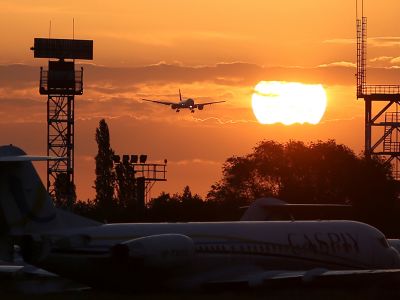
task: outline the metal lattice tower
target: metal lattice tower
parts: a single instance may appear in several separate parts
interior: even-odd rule
[[[388,164],[392,164],[393,176],[395,179],[400,180],[400,140],[399,136],[400,130],[400,114],[399,110],[400,100],[400,85],[366,85],[367,36],[367,18],[363,16],[357,20],[357,71],[356,75],[357,81],[357,99],[364,99],[365,105],[365,156],[377,155],[382,156]]]
[[[82,85],[83,70],[79,71],[73,70],[75,79],[74,86],[68,87],[55,91],[50,88],[45,88],[48,84],[48,77],[50,71],[41,70],[41,82],[40,94],[48,94],[47,107],[47,155],[63,158],[60,160],[49,160],[47,163],[47,189],[50,195],[55,196],[55,188],[54,184],[58,175],[62,173],[66,174],[70,184],[74,185],[74,106],[75,94],[80,96],[83,92]]]
[[[91,60],[93,56],[93,41],[89,40],[47,39],[35,38],[33,50],[35,58],[49,58],[58,60],[49,60],[48,65],[48,70],[44,70],[41,66],[40,77],[40,85],[39,90],[40,94],[48,96],[47,101],[47,155],[60,158],[57,160],[49,160],[47,164],[47,189],[50,195],[55,199],[55,184],[57,177],[61,174],[66,174],[68,195],[67,196],[68,207],[71,207],[73,199],[72,188],[74,184],[74,109],[75,95],[83,95],[83,67],[79,70],[75,70],[75,59],[87,59]]]

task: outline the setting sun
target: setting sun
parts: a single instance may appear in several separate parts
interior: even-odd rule
[[[318,124],[325,112],[327,101],[325,90],[321,84],[304,84],[295,82],[261,81],[255,86],[252,98],[252,106],[254,115],[261,124],[267,124],[282,123],[286,125],[297,123],[304,124],[302,123]]]

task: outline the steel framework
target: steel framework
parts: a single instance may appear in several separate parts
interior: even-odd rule
[[[148,202],[149,194],[156,181],[166,181],[166,164],[156,164],[142,163],[144,164],[138,163],[140,164],[132,164],[136,178],[144,178],[144,200],[143,202],[145,206]]]
[[[167,181],[166,175],[167,173],[167,160],[164,161],[164,164],[147,163],[143,162],[137,162],[138,155],[123,155],[122,161],[120,155],[114,155],[114,169],[121,163],[127,164],[132,170],[132,176],[134,177],[135,181],[137,195],[136,195],[139,206],[144,209],[148,202],[150,192],[155,183],[161,181]],[[132,158],[136,156],[136,160]],[[132,160],[128,160],[130,156]]]
[[[44,94],[48,95],[47,106],[47,155],[62,158],[59,160],[49,160],[47,163],[47,190],[52,197],[55,197],[55,182],[59,174],[63,173],[67,175],[68,180],[70,187],[68,190],[72,192],[71,187],[74,183],[74,101],[75,95],[81,95],[83,92],[83,68],[80,71],[72,69],[73,75],[73,85],[68,85],[49,82],[49,75],[52,71],[49,65],[49,70],[44,70],[41,67],[40,82],[40,94]],[[67,195],[69,207],[71,205],[72,195]]]
[[[363,16],[357,20],[357,71],[356,75],[357,81],[357,99],[364,99],[365,105],[365,156],[377,155],[382,156],[388,164],[392,164],[392,174],[395,179],[400,180],[400,141],[399,137],[400,127],[400,114],[399,110],[400,100],[400,85],[366,85],[366,78],[367,42],[367,18]]]
[[[74,111],[75,95],[83,95],[83,67],[79,70],[75,70],[75,59],[80,59],[93,60],[93,40],[87,40],[63,39],[41,38],[34,38],[34,46],[30,49],[34,51],[34,58],[48,58],[48,70],[40,69],[40,79],[39,90],[40,94],[47,95],[47,155],[59,158],[58,160],[50,160],[47,164],[47,190],[54,200],[56,197],[56,182],[59,175],[64,174],[67,175],[62,178],[67,195],[61,195],[67,199],[67,204],[68,209],[72,207],[74,192]]]

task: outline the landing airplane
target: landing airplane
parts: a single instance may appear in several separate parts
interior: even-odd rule
[[[202,103],[196,104],[193,99],[189,98],[185,100],[183,99],[182,98],[181,92],[179,89],[179,97],[180,101],[178,102],[163,101],[159,100],[154,100],[142,99],[142,100],[155,103],[161,104],[168,105],[177,112],[179,112],[181,108],[182,109],[186,109],[184,108],[190,109],[191,112],[194,113],[195,109],[202,110],[204,109],[204,106],[213,104],[227,102],[225,101],[218,101]]]
[[[332,278],[336,283],[350,278],[356,282],[365,284],[366,279],[376,280],[388,276],[398,281],[400,274],[400,240],[389,240],[377,229],[366,224],[352,221],[261,221],[265,199],[258,200],[244,218],[248,221],[228,222],[182,223],[102,224],[69,212],[55,208],[31,162],[27,161],[25,152],[15,146],[1,146],[0,151],[0,213],[6,228],[3,232],[20,246],[22,255],[26,262],[61,276],[95,287],[140,290],[172,289],[189,290],[216,288],[228,289],[242,287],[261,287],[271,283],[292,281],[311,282]]]

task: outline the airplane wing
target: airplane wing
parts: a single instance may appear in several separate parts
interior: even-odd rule
[[[39,161],[58,160],[62,160],[66,158],[62,157],[41,156],[23,155],[20,155],[16,156],[4,156],[0,157],[0,162],[15,162],[34,161]]]
[[[196,106],[202,106],[209,105],[213,104],[227,102],[225,101],[216,101],[212,102],[200,103],[196,103],[195,107]]]
[[[0,278],[23,278],[30,277],[53,278],[58,277],[58,276],[54,274],[30,265],[0,265]]]
[[[247,288],[267,286],[278,286],[301,285],[305,284],[310,285],[343,287],[348,286],[354,287],[359,286],[364,286],[370,284],[378,285],[382,284],[384,285],[389,284],[398,285],[400,282],[400,269],[355,270],[330,270],[319,268],[303,271],[262,271],[248,274],[227,280],[214,280],[205,282],[204,289],[217,289],[231,287],[236,287]]]
[[[156,103],[160,104],[169,105],[177,104],[178,103],[166,101],[157,100],[141,99],[144,101]]]
[[[58,276],[57,275],[35,267],[30,265],[0,265],[0,290],[13,293],[32,294],[45,294],[58,292],[87,290],[88,287]]]

